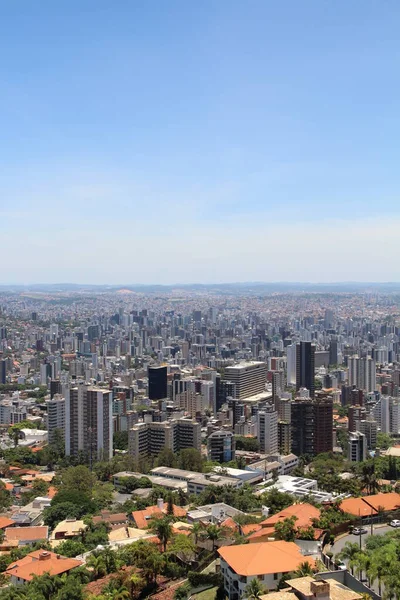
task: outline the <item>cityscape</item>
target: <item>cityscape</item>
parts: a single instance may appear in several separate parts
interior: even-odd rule
[[[0,600],[400,600],[400,235],[399,2],[303,0],[118,0],[0,0],[0,470]]]
[[[394,574],[374,575],[374,565],[382,561],[381,544],[395,548],[400,517],[398,474],[400,455],[400,292],[366,284],[358,291],[326,292],[313,285],[312,290],[274,291],[257,283],[225,286],[159,286],[154,291],[137,291],[137,285],[115,289],[68,286],[4,287],[0,294],[0,427],[3,576],[5,588],[0,594],[10,594],[9,584],[40,589],[43,578],[64,575],[68,597],[92,598],[105,588],[106,597],[117,598],[120,587],[135,597],[149,592],[156,597],[186,598],[193,589],[231,599],[276,594],[334,597],[338,585],[345,588],[349,600],[392,593]]]

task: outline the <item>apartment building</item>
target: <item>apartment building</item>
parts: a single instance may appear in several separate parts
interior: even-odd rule
[[[144,456],[159,454],[164,448],[170,448],[174,453],[186,448],[194,448],[200,451],[201,445],[201,429],[200,424],[188,419],[183,418],[169,421],[139,423],[134,425],[129,431],[129,453],[132,457],[137,458]]]
[[[58,394],[57,394],[51,399],[46,401],[47,411],[47,423],[48,437],[49,443],[52,443],[54,440],[56,430],[62,432],[62,435],[65,435],[65,398]]]
[[[235,387],[235,398],[241,400],[261,393],[265,391],[267,376],[267,364],[259,361],[249,361],[226,367],[224,375],[224,379],[233,383]]]
[[[80,452],[84,452],[90,460],[106,460],[112,457],[113,418],[112,411],[112,395],[110,391],[103,388],[90,387],[82,384],[75,387],[66,387],[65,392],[65,449],[66,455],[76,455]]]

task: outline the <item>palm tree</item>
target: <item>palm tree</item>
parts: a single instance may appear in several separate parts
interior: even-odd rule
[[[368,494],[374,494],[378,492],[380,488],[376,474],[375,469],[375,462],[363,465],[362,470],[361,481],[363,486],[366,490]]]
[[[216,541],[221,538],[221,532],[220,528],[216,525],[214,524],[210,524],[206,529],[206,539],[208,539],[212,541],[212,551],[215,552]]]
[[[200,536],[203,531],[203,525],[199,522],[195,522],[192,526],[191,532],[194,536],[194,541],[196,545]]]
[[[107,574],[107,571],[103,556],[99,555],[91,554],[86,562],[87,566],[92,569],[92,576],[94,580],[95,580]]]
[[[267,593],[266,589],[263,585],[257,578],[253,578],[247,585],[244,590],[244,597],[250,599],[257,600],[263,595]]]
[[[346,543],[342,550],[335,557],[344,561],[348,561],[350,566],[352,576],[354,574],[354,570],[355,558],[359,554],[360,550],[358,544],[353,542],[346,542]]]
[[[171,539],[172,535],[172,529],[170,519],[167,517],[160,518],[155,517],[152,521],[151,529],[159,539],[163,547],[164,552],[166,552],[167,543]]]
[[[299,564],[297,570],[292,574],[296,577],[302,577],[313,576],[314,572],[311,565],[308,561],[304,561]]]
[[[135,573],[131,573],[127,578],[126,580],[125,580],[129,587],[129,592],[128,597],[132,600],[133,600],[135,594],[138,590],[144,586],[144,582],[142,578],[139,574]]]

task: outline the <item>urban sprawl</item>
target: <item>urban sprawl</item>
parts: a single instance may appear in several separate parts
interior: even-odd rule
[[[45,289],[2,289],[0,302],[0,600],[112,600],[152,598],[158,600],[265,598],[272,600],[400,600],[400,295],[395,290],[279,292],[248,289],[244,286],[221,289],[201,287],[152,290],[61,288]]]

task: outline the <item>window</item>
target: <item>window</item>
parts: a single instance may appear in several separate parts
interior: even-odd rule
[[[274,573],[273,577],[274,579],[275,582],[278,578],[278,573]]]
[[[258,580],[263,581],[264,577],[263,575],[257,575]]]

